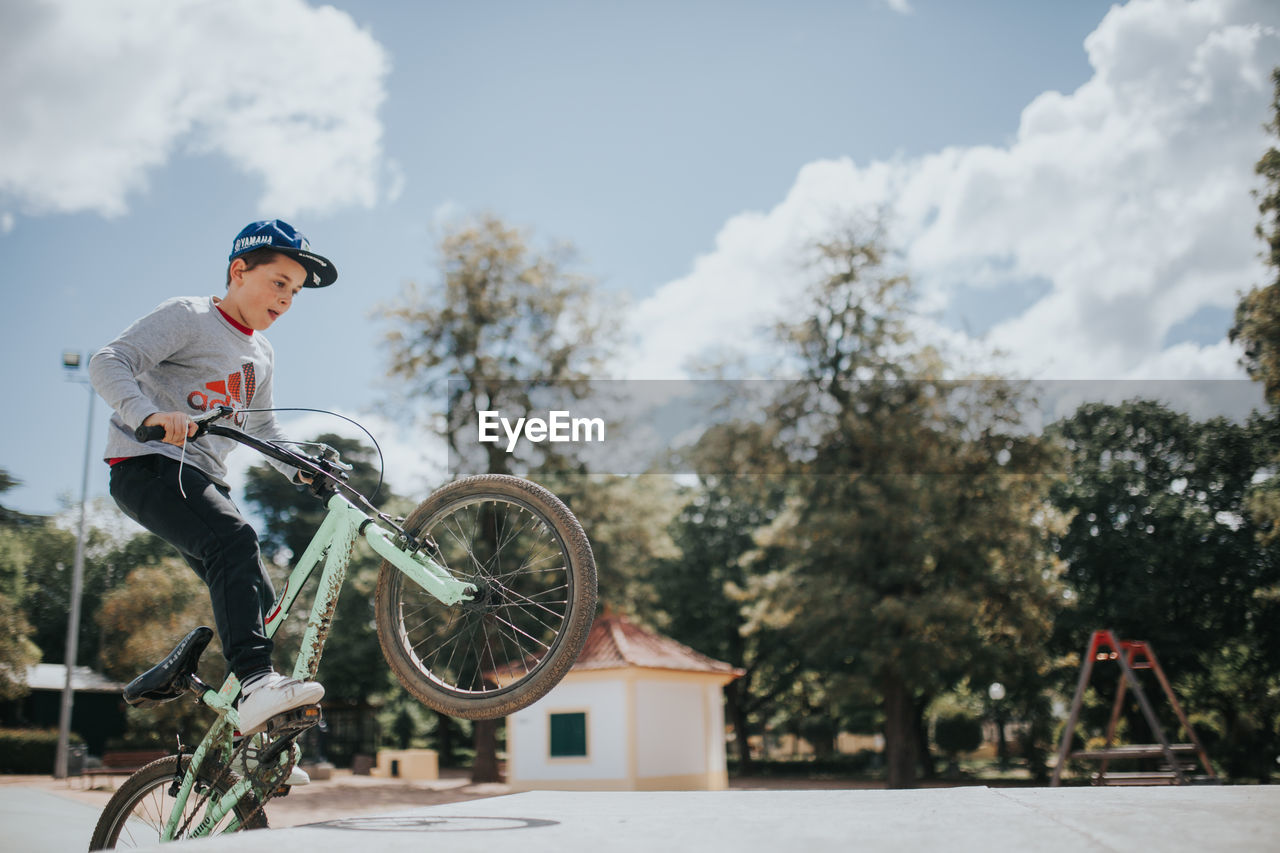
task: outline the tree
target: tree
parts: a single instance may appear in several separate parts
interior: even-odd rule
[[[1243,344],[1244,350],[1242,362],[1251,377],[1263,383],[1268,401],[1275,405],[1280,402],[1280,150],[1271,145],[1255,166],[1256,173],[1264,179],[1265,186],[1259,197],[1259,210],[1263,218],[1255,231],[1266,244],[1265,261],[1278,277],[1269,284],[1261,287],[1255,286],[1242,298],[1236,309],[1234,324],[1229,333],[1231,341]],[[1272,119],[1267,128],[1273,136],[1280,135],[1280,67],[1273,71],[1274,92],[1272,104]]]
[[[571,269],[572,251],[567,247],[545,252],[533,249],[527,235],[491,216],[449,227],[439,243],[439,281],[429,290],[410,285],[384,313],[392,326],[387,339],[390,356],[390,376],[404,381],[403,400],[446,401],[446,412],[419,412],[447,440],[452,470],[512,474],[518,461],[529,469],[538,465],[538,458],[515,459],[499,444],[476,442],[478,414],[482,409],[524,415],[537,407],[537,390],[553,391],[561,402],[587,392],[587,381],[601,373],[613,324],[596,299],[594,282]],[[475,725],[476,757],[472,775],[475,781],[497,781],[496,722],[483,720]]]
[[[61,664],[64,658],[76,534],[54,520],[24,528],[21,537],[27,558],[26,587],[21,606],[34,629],[33,640],[42,650],[44,662]],[[102,637],[94,619],[104,596],[120,583],[137,561],[175,553],[170,546],[153,536],[125,538],[100,523],[87,525],[81,615],[78,637],[77,660],[87,664],[98,660]],[[99,519],[119,512],[108,502],[91,502],[90,517]]]
[[[1242,297],[1236,309],[1234,323],[1229,333],[1230,340],[1243,345],[1242,363],[1251,377],[1262,383],[1267,401],[1271,405],[1273,417],[1280,418],[1280,151],[1273,144],[1262,156],[1254,169],[1264,180],[1264,189],[1257,195],[1262,220],[1256,227],[1257,236],[1267,245],[1263,257],[1275,278],[1265,286],[1254,286]],[[1249,509],[1260,524],[1259,534],[1265,542],[1274,544],[1280,537],[1280,478],[1273,476],[1257,482],[1249,497]],[[1273,136],[1280,135],[1280,67],[1273,71],[1274,91],[1272,105],[1272,121],[1266,126]]]
[[[40,649],[30,640],[31,626],[18,606],[16,597],[0,593],[0,702],[21,698],[29,692],[26,677],[27,668],[40,662]],[[9,532],[0,533],[0,538],[8,538]],[[6,547],[0,543],[0,548]]]
[[[972,752],[980,747],[982,742],[982,725],[979,719],[965,712],[956,710],[940,714],[934,722],[934,741],[948,759],[952,772],[958,775],[958,759],[960,753]]]
[[[1280,422],[1280,151],[1272,144],[1256,165],[1256,171],[1264,180],[1264,188],[1259,197],[1259,212],[1263,216],[1255,231],[1266,244],[1264,259],[1276,278],[1266,286],[1252,288],[1239,303],[1229,338],[1244,345],[1243,363],[1252,378],[1262,382],[1271,409],[1269,426],[1274,430]],[[1266,780],[1274,768],[1260,757],[1271,754],[1280,713],[1274,698],[1280,695],[1277,676],[1271,666],[1254,667],[1251,660],[1259,655],[1267,664],[1275,660],[1274,645],[1263,649],[1247,644],[1232,652],[1222,652],[1218,662],[1233,675],[1211,679],[1206,691],[1223,698],[1218,704],[1229,731],[1226,740],[1234,766],[1260,780]],[[1248,496],[1247,506],[1261,543],[1270,549],[1280,544],[1280,476],[1258,477]],[[1273,69],[1272,119],[1267,128],[1273,136],[1280,136],[1280,68]],[[1257,603],[1275,606],[1280,599],[1280,587],[1273,583],[1254,592]],[[1248,711],[1230,708],[1230,690],[1220,689],[1224,680],[1251,699]],[[1274,472],[1278,458],[1273,458],[1270,468]]]
[[[160,662],[179,640],[198,625],[213,625],[211,602],[205,586],[184,561],[174,555],[136,564],[119,585],[105,595],[95,617],[103,637],[99,665],[108,676],[126,683]],[[201,728],[208,722],[202,706],[188,701],[177,701],[146,709],[128,709],[128,722],[133,742],[168,746],[175,728],[188,742],[199,736]],[[219,641],[216,637],[202,657],[199,672],[206,682],[217,685],[226,674]],[[139,538],[151,538],[149,534],[140,534]]]
[[[535,409],[537,389],[563,390],[570,399],[587,391],[587,382],[601,375],[615,325],[598,300],[594,281],[572,270],[573,250],[568,245],[542,253],[531,246],[528,235],[490,215],[449,228],[440,240],[440,286],[425,291],[411,283],[383,314],[392,323],[387,342],[391,357],[390,376],[405,380],[405,400],[446,401],[446,412],[419,412],[446,439],[455,468],[510,474],[514,461],[502,445],[490,443],[480,447],[475,439],[479,410],[525,413]]]
[[[1274,698],[1266,699],[1268,685],[1280,679],[1280,639],[1280,565],[1273,545],[1263,544],[1247,500],[1253,482],[1275,456],[1278,438],[1273,419],[1257,415],[1242,425],[1220,417],[1198,422],[1157,402],[1136,400],[1120,405],[1088,404],[1049,430],[1071,456],[1070,475],[1054,488],[1051,499],[1071,520],[1054,543],[1067,568],[1065,577],[1076,597],[1076,606],[1061,613],[1054,631],[1059,652],[1077,652],[1094,629],[1112,628],[1122,637],[1150,640],[1168,674],[1191,691],[1182,697],[1192,712],[1216,713],[1226,760],[1234,772],[1270,773],[1270,764],[1255,761],[1262,752],[1273,756],[1278,745]],[[1238,692],[1223,689],[1230,672]],[[1166,712],[1166,725],[1177,725]]]
[[[753,579],[779,562],[779,556],[757,546],[755,533],[771,523],[782,506],[786,484],[781,478],[758,475],[753,463],[768,456],[761,448],[767,442],[757,424],[726,423],[714,427],[702,436],[688,459],[694,469],[703,472],[685,493],[685,503],[668,527],[678,554],[655,561],[649,579],[655,594],[651,619],[667,634],[695,649],[744,670],[744,676],[725,686],[726,718],[733,727],[740,771],[749,772],[751,760],[749,741],[765,722],[773,719],[784,696],[791,694],[801,675],[801,659],[789,635],[753,618],[760,602],[754,595]]]
[[[1052,519],[1041,508],[1056,463],[1050,448],[1020,426],[1025,393],[1017,384],[992,380],[942,382],[942,364],[935,351],[915,347],[906,326],[909,280],[887,270],[880,235],[852,228],[817,244],[812,267],[817,276],[804,317],[779,329],[796,357],[801,380],[773,407],[780,447],[796,472],[786,507],[762,541],[788,556],[782,567],[756,581],[769,590],[776,621],[793,631],[810,664],[833,687],[869,679],[882,698],[890,787],[913,786],[923,741],[923,712],[929,698],[991,658],[1031,654],[1043,647],[1054,610],[1056,566],[1047,551],[1046,534]],[[848,707],[844,697],[833,695],[832,705]]]
[[[33,629],[20,607],[26,588],[26,569],[28,558],[22,530],[31,528],[36,521],[32,518],[0,506],[0,701],[20,698],[27,694],[26,668],[40,661],[40,650],[31,639]],[[0,493],[7,491],[18,483],[5,471],[0,468]]]
[[[599,572],[599,597],[617,612],[631,614],[647,622],[662,606],[662,598],[653,581],[654,567],[661,561],[678,553],[667,527],[681,504],[677,488],[671,477],[646,475],[630,476],[555,471],[541,472],[532,475],[562,500],[587,532],[597,566],[608,568]]]

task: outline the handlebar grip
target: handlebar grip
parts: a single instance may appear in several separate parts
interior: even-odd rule
[[[144,443],[154,441],[163,440],[165,436],[165,428],[160,425],[139,425],[135,431],[135,438],[140,442]]]

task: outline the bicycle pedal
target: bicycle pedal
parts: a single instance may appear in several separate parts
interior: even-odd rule
[[[323,719],[319,704],[293,709],[270,719],[266,725],[265,734],[270,743],[259,751],[258,761],[269,765],[303,732],[317,725]]]
[[[266,724],[265,733],[272,738],[285,738],[293,736],[318,724],[322,718],[321,708],[318,704],[292,709],[269,719]]]

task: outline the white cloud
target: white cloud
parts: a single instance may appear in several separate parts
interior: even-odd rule
[[[887,209],[891,217],[890,239],[901,248],[924,304],[935,310],[956,305],[964,291],[990,295],[984,304],[968,307],[988,314],[991,328],[979,343],[932,320],[921,331],[950,339],[970,352],[994,346],[1008,354],[1006,368],[1027,376],[1070,378],[1240,376],[1229,344],[1165,340],[1174,327],[1205,307],[1232,310],[1242,290],[1266,280],[1255,236],[1254,164],[1270,142],[1261,127],[1270,117],[1271,69],[1280,63],[1280,6],[1270,2],[1137,0],[1111,10],[1084,43],[1094,75],[1073,93],[1043,92],[1024,109],[1017,135],[1008,145],[949,148],[923,157],[856,164],[845,158],[804,165],[786,198],[767,213],[745,212],[724,224],[713,251],[697,259],[689,274],[662,287],[635,312],[632,327],[638,348],[625,359],[632,376],[678,376],[687,360],[709,350],[740,344],[796,301],[798,248],[832,219]],[[1034,286],[1044,293],[1007,310],[1008,295]]]
[[[914,14],[914,10],[909,1],[910,0],[884,0],[885,4],[893,11],[905,15]]]
[[[220,155],[262,183],[261,212],[287,216],[300,211],[321,212],[348,205],[374,205],[392,168],[383,162],[379,110],[389,63],[383,48],[344,13],[330,7],[314,8],[299,0],[9,0],[0,6],[0,112],[5,116],[0,137],[0,199],[21,214],[91,211],[111,217],[126,212],[130,195],[145,191],[149,174],[181,153]]]

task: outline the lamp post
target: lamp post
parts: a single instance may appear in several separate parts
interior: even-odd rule
[[[68,381],[79,383],[88,389],[89,401],[76,549],[73,563],[71,595],[64,661],[66,673],[62,695],[54,776],[60,779],[67,778],[70,728],[74,695],[72,681],[77,656],[84,564],[86,509],[92,437],[94,402],[94,391],[87,377],[80,373],[81,357],[79,352],[64,351],[62,358]]]
[[[998,765],[1001,771],[1008,769],[1008,750],[1005,735],[1005,724],[1002,701],[1006,695],[1006,688],[1001,682],[993,682],[989,687],[988,694],[992,702],[997,733],[997,747]]]

